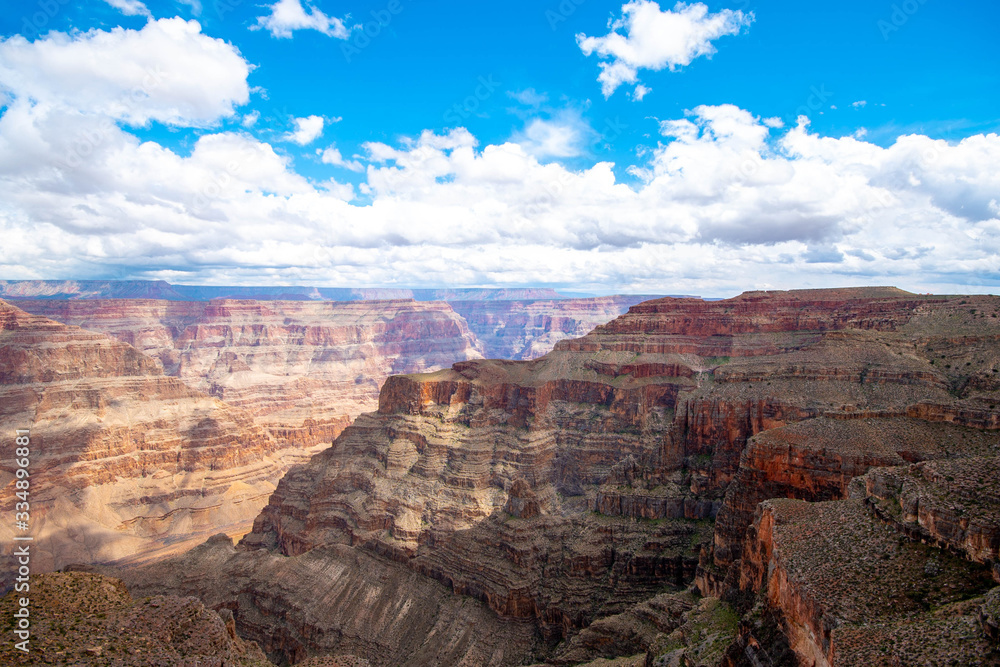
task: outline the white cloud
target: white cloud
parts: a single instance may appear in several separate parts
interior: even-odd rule
[[[856,109],[858,109],[866,107],[868,103],[864,100],[859,100],[861,101],[855,101],[850,105]]]
[[[205,126],[234,113],[234,108],[249,101],[247,81],[250,67],[234,46],[202,34],[198,22],[172,18],[149,22],[140,31],[114,28],[109,32],[94,30],[84,33],[65,34],[51,31],[45,38],[29,42],[19,35],[0,41],[0,88],[22,102],[88,114],[100,114],[135,125],[143,125],[152,120],[179,126]]]
[[[244,115],[241,121],[241,125],[245,128],[250,128],[254,126],[258,121],[260,117],[259,111],[255,110],[251,112]]]
[[[635,87],[631,95],[632,100],[638,102],[643,100],[646,95],[651,92],[651,88],[650,88],[640,83],[635,86]]]
[[[268,29],[274,38],[291,38],[295,30],[316,30],[326,35],[340,39],[348,39],[349,32],[342,20],[325,14],[316,7],[303,8],[300,0],[280,0],[274,4],[267,6],[271,13],[266,16],[258,17],[256,27]]]
[[[518,91],[508,91],[507,95],[526,106],[538,108],[548,101],[548,96],[543,93],[539,93],[534,88]]]
[[[1000,283],[1000,136],[974,135],[954,144],[910,134],[885,147],[854,137],[830,137],[811,132],[806,122],[785,129],[732,105],[702,106],[660,124],[660,141],[633,170],[643,179],[626,186],[608,162],[572,169],[548,160],[573,151],[571,115],[529,123],[513,142],[483,145],[466,129],[423,134],[394,144],[367,143],[365,159],[346,160],[334,144],[317,154],[329,164],[368,164],[358,189],[365,201],[354,205],[355,188],[332,180],[316,184],[294,171],[292,160],[267,144],[240,132],[204,132],[187,156],[133,135],[116,122],[122,114],[113,102],[123,85],[98,87],[90,96],[71,90],[60,97],[42,53],[79,43],[103,55],[105,43],[90,33],[70,38],[53,34],[30,46],[16,38],[0,44],[1,82],[13,97],[0,118],[0,238],[18,253],[0,253],[0,275],[6,278],[98,278],[112,273],[187,282],[262,283],[279,281],[349,285],[553,285],[592,291],[685,292],[719,296],[741,291],[755,275],[780,288],[885,283],[919,291],[995,291]],[[206,37],[181,32],[180,43],[199,46]],[[159,98],[144,113],[153,118],[165,102]],[[215,98],[190,107],[226,108]],[[29,75],[45,71],[50,80],[37,84]],[[24,90],[32,85],[44,102],[35,101]],[[584,124],[576,126],[582,140],[589,138]],[[87,51],[78,49],[75,61],[86,61]]]
[[[322,134],[324,125],[324,120],[321,116],[311,115],[307,117],[294,119],[295,130],[285,135],[283,140],[293,142],[300,145],[306,145],[314,141]]]
[[[717,51],[712,42],[726,35],[736,35],[754,21],[754,14],[726,9],[712,15],[704,3],[687,4],[679,1],[672,10],[661,11],[659,3],[648,0],[634,0],[622,6],[622,16],[609,24],[610,32],[601,38],[577,34],[577,43],[586,56],[596,53],[603,60],[598,80],[602,85],[603,94],[608,98],[620,85],[637,83],[639,69],[661,70],[667,68],[674,72],[678,67],[688,65],[696,58],[713,54]]]
[[[119,10],[124,14],[129,16],[140,15],[150,17],[151,13],[144,3],[138,0],[104,0],[111,6]]]
[[[320,157],[322,163],[342,167],[359,172],[364,170],[364,166],[360,162],[353,160],[349,161],[344,159],[339,149],[332,145],[324,150],[316,150]]]
[[[522,132],[515,135],[514,140],[524,148],[526,152],[539,159],[576,157],[582,154],[586,136],[580,123],[575,119],[549,120],[536,118],[529,123]]]

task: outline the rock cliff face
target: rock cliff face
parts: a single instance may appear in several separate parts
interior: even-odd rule
[[[343,432],[333,447],[289,472],[254,525],[254,529],[225,560],[232,572],[277,553],[291,559],[314,559],[338,568],[350,557],[364,557],[373,576],[402,568],[420,581],[435,581],[497,614],[499,626],[537,628],[545,645],[538,649],[558,664],[575,654],[573,647],[546,649],[602,617],[633,613],[644,600],[697,579],[704,592],[744,600],[765,585],[753,582],[752,563],[771,563],[766,545],[780,540],[754,520],[759,502],[775,496],[818,501],[846,498],[852,478],[874,467],[997,453],[995,369],[1000,365],[1000,300],[991,297],[922,297],[889,288],[749,293],[728,301],[662,299],[632,307],[628,313],[582,338],[558,342],[553,352],[531,362],[470,361],[431,374],[392,377],[383,385],[377,413],[364,416]],[[796,618],[771,637],[803,660],[829,655],[829,644],[808,639],[825,631],[823,610],[790,582],[798,581],[792,572],[761,603],[767,618]],[[325,629],[350,622],[350,612],[333,606],[313,609],[304,626],[279,623],[265,631],[293,638],[295,656],[328,652],[357,655],[381,665],[400,658],[385,647],[366,652],[364,640],[316,641]],[[292,639],[270,644],[256,620],[269,603],[250,601],[259,591],[252,582],[242,585],[235,615],[274,657],[289,656]],[[716,654],[718,641],[698,649],[677,645],[701,637],[700,631],[634,645],[646,649],[651,664]],[[983,538],[972,528],[939,530],[940,536],[977,547]],[[740,632],[743,645],[726,654],[748,655],[745,646],[759,645],[761,630]],[[209,576],[195,560],[167,566]],[[156,590],[155,578],[137,575],[147,590]],[[963,588],[958,603],[982,591]]]
[[[307,459],[301,450],[284,446],[256,424],[248,413],[192,389],[175,378],[163,376],[157,363],[131,346],[98,334],[35,316],[0,301],[0,430],[9,441],[0,454],[0,506],[13,510],[15,501],[14,429],[30,429],[30,534],[34,536],[32,572],[44,572],[72,562],[103,562],[128,557],[138,559],[178,552],[223,529],[241,535],[266,501],[279,477],[292,465]],[[13,527],[10,521],[0,525],[0,538],[9,554]],[[4,556],[4,587],[8,584],[12,560]]]
[[[783,661],[788,664],[827,666],[923,665],[942,664],[979,665],[996,663],[996,642],[985,633],[981,618],[994,582],[987,567],[911,540],[874,516],[859,498],[821,503],[791,500],[770,500],[759,505],[743,554],[739,585],[743,591],[759,593],[758,608],[748,616],[750,621],[759,619],[761,608],[778,609],[780,628],[792,651]],[[768,646],[757,645],[758,662],[770,658]]]
[[[720,303],[671,298],[641,304],[581,339],[561,341],[541,359],[525,362],[469,361],[435,373],[392,377],[383,385],[377,413],[361,417],[326,451],[287,473],[248,536],[224,559],[233,575],[273,557],[276,577],[285,562],[312,560],[337,569],[352,558],[364,558],[373,577],[406,570],[420,581],[435,581],[495,613],[501,628],[535,627],[543,640],[538,655],[558,662],[576,649],[551,647],[603,617],[635,614],[646,599],[697,580],[703,592],[730,598],[742,614],[756,609],[776,630],[768,635],[748,615],[726,660],[733,665],[781,646],[802,665],[834,660],[835,630],[865,633],[883,623],[910,623],[897,636],[917,636],[927,617],[892,616],[887,600],[875,615],[846,617],[826,596],[850,602],[836,582],[866,581],[898,563],[917,562],[922,549],[867,508],[877,500],[814,506],[803,501],[831,501],[847,497],[853,477],[876,467],[998,455],[996,370],[1000,365],[1000,299],[990,297],[923,297],[887,288],[750,293]],[[234,604],[237,622],[274,657],[330,652],[356,655],[377,664],[396,664],[401,655],[354,638],[340,645],[324,629],[351,623],[351,610],[333,605],[301,611],[299,603],[289,602],[304,621],[270,621],[266,631],[287,638],[270,643],[258,621],[272,593],[245,579]],[[806,589],[822,561],[823,535],[809,543],[811,522],[831,533],[844,522],[845,541],[876,534],[880,549],[903,535],[888,564],[827,580],[831,589]],[[969,618],[994,618],[992,606],[967,607],[991,584],[988,567],[950,556],[940,562],[945,583],[923,597],[932,605],[960,605],[941,639],[966,633]],[[677,645],[703,640],[695,616],[688,616],[688,632],[627,644],[647,651],[648,664],[668,664],[702,654],[719,655],[718,646]],[[962,548],[980,549],[979,524],[944,515],[948,500],[932,515],[941,528],[928,534]],[[191,558],[170,565],[188,573],[185,584],[217,576]],[[910,509],[906,482],[878,485],[900,491],[871,496]],[[771,497],[800,498],[775,505],[776,511],[762,514],[757,503]],[[615,624],[591,626],[584,650]],[[134,583],[156,591],[156,577],[138,572]],[[781,560],[791,546],[803,544],[799,560]],[[904,594],[910,574],[908,569],[891,595]],[[803,507],[789,524],[778,511]],[[845,560],[870,556],[847,550]]]
[[[556,343],[562,340],[584,336],[596,327],[606,323],[627,312],[628,308],[651,298],[632,295],[576,299],[515,301],[501,300],[450,301],[450,305],[466,320],[470,329],[477,337],[487,359],[531,360],[542,356],[552,350]]]
[[[165,373],[179,378],[189,386],[249,411],[279,439],[305,448],[332,441],[355,416],[376,408],[379,388],[388,375],[433,370],[457,361],[482,357],[477,342],[460,317],[446,303],[420,303],[408,300],[340,303],[291,301],[239,301],[183,302],[135,300],[18,301],[23,309],[61,322],[104,333],[133,346],[160,361]]]

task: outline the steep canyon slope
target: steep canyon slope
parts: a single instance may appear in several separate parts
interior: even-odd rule
[[[219,300],[194,302],[131,300],[20,300],[16,305],[30,312],[111,336],[159,360],[165,373],[202,392],[249,411],[279,439],[296,441],[302,448],[331,442],[353,417],[376,408],[379,388],[388,375],[437,369],[457,361],[483,357],[474,335],[446,303],[405,300],[345,302]]]
[[[281,439],[296,439],[303,447],[331,442],[353,417],[377,409],[379,389],[389,375],[422,372],[450,366],[453,362],[479,358],[530,359],[549,352],[558,340],[581,335],[623,313],[642,296],[552,300],[477,299],[446,303],[408,300],[361,300],[345,302],[216,300],[210,301],[177,301],[130,299],[19,299],[15,305],[29,312],[111,336],[159,359],[166,374],[178,377],[191,387],[251,411]]]
[[[759,572],[785,572],[769,565],[782,539],[760,515],[768,498],[855,503],[836,513],[837,520],[864,531],[878,498],[897,498],[906,518],[926,533],[931,559],[943,546],[962,552],[944,564],[941,602],[990,611],[976,600],[990,584],[991,505],[966,524],[947,497],[933,505],[925,499],[928,480],[960,478],[932,465],[958,466],[969,457],[992,460],[999,452],[1000,298],[920,296],[889,288],[752,293],[721,302],[665,298],[632,307],[627,313],[583,338],[556,343],[554,351],[532,362],[468,361],[430,374],[391,377],[381,389],[378,412],[363,416],[308,464],[291,469],[257,519],[253,531],[235,548],[224,539],[201,546],[193,554],[141,570],[126,577],[134,592],[207,593],[206,605],[233,607],[238,627],[276,659],[294,660],[325,653],[361,655],[373,664],[431,664],[457,645],[434,633],[419,649],[428,662],[407,662],[413,647],[403,647],[379,631],[419,609],[422,623],[454,622],[454,601],[464,601],[483,629],[464,636],[459,661],[446,664],[477,664],[474,657],[500,637],[520,636],[530,627],[536,638],[508,648],[494,664],[525,664],[535,658],[566,665],[614,655],[609,647],[624,646],[650,664],[702,664],[696,656],[721,656],[719,647],[729,645],[727,665],[785,655],[791,665],[831,660],[814,628],[833,627],[819,608],[801,602],[796,571],[776,582],[771,596]],[[888,473],[870,484],[872,501],[845,500],[862,493],[852,479],[872,471],[927,462],[928,472]],[[366,597],[348,593],[359,568],[381,583]],[[682,590],[695,580],[701,592],[728,602],[698,603]],[[902,556],[919,530],[909,525],[897,531]],[[335,572],[314,596],[308,572]],[[746,614],[737,638],[726,608]],[[414,590],[434,591],[430,608],[418,604]],[[859,617],[852,629],[883,622],[880,616]],[[706,640],[704,627],[731,628]],[[806,561],[822,563],[822,551],[809,551]]]
[[[275,438],[247,412],[190,388],[176,378],[164,376],[156,361],[127,344],[102,335],[33,315],[0,301],[0,429],[10,441],[0,456],[0,504],[13,510],[15,499],[14,429],[30,429],[30,532],[34,537],[32,571],[43,572],[73,562],[100,562],[129,557],[148,557],[180,551],[220,531],[242,534],[269,496],[281,475],[292,465],[308,459],[308,451]],[[9,521],[0,526],[0,538],[9,554],[13,525]],[[10,560],[4,558],[4,586],[8,583]]]

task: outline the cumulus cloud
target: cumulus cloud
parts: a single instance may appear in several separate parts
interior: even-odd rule
[[[294,119],[295,130],[285,135],[283,140],[292,142],[303,146],[313,142],[322,134],[324,126],[324,120],[321,116],[311,115],[307,117]]]
[[[0,45],[0,82],[13,98],[0,118],[0,234],[13,253],[0,253],[0,275],[6,278],[102,277],[120,275],[191,282],[257,283],[279,281],[350,285],[550,285],[595,291],[682,292],[722,295],[764,285],[799,287],[880,282],[920,291],[994,291],[1000,282],[1000,136],[981,134],[951,143],[919,135],[902,136],[886,148],[855,137],[823,136],[802,122],[787,128],[733,105],[702,106],[660,123],[658,144],[631,170],[638,180],[623,183],[609,162],[574,168],[552,161],[575,143],[562,139],[557,117],[529,124],[509,141],[485,144],[464,128],[363,146],[363,157],[345,158],[333,143],[317,153],[320,162],[365,171],[359,185],[312,181],[295,172],[291,158],[244,132],[204,132],[186,155],[129,133],[114,99],[132,84],[128,72],[95,76],[88,46],[100,62],[111,43],[128,42],[128,31],[70,36],[53,33],[31,45],[15,37]],[[180,103],[163,96],[144,101],[142,117],[208,122],[231,107],[233,96],[214,90],[182,114],[164,112]],[[94,92],[58,92],[51,52],[95,81]],[[232,53],[180,21],[176,37],[180,44]],[[76,58],[61,55],[68,44]],[[42,71],[50,81],[32,79]]]
[[[258,17],[256,27],[267,29],[274,38],[291,38],[295,30],[315,30],[329,36],[346,40],[349,36],[349,31],[342,20],[325,14],[316,7],[304,8],[300,0],[280,0],[275,4],[266,6],[270,11],[269,15]]]
[[[553,158],[571,158],[583,154],[589,127],[577,116],[563,114],[559,119],[546,119],[536,118],[529,122],[522,132],[516,134],[512,139],[522,146],[526,152],[540,159]]]
[[[661,11],[659,3],[649,0],[634,0],[622,6],[622,17],[609,23],[610,33],[600,37],[592,37],[581,33],[577,35],[577,43],[587,57],[595,53],[603,60],[599,77],[604,97],[610,97],[620,85],[637,83],[639,69],[661,70],[667,68],[673,71],[689,64],[698,57],[714,55],[716,49],[712,42],[724,36],[737,34],[753,22],[754,14],[726,9],[712,15],[704,3],[685,4],[679,1],[672,10]],[[640,100],[650,89],[644,86],[637,86],[632,96]]]
[[[130,16],[136,15],[147,16],[151,16],[151,13],[144,3],[138,0],[105,0],[106,3],[119,10],[124,14]]]
[[[143,125],[151,121],[180,126],[205,126],[234,113],[235,108],[249,101],[248,75],[251,68],[233,45],[202,34],[198,22],[172,18],[149,22],[140,30],[115,29],[68,34],[53,32],[31,43],[19,35],[0,41],[0,89],[21,102],[80,113],[99,114],[134,125]]]
[[[650,88],[642,84],[637,84],[634,89],[630,96],[633,101],[639,102],[643,100],[644,98],[651,90]]]
[[[322,163],[345,168],[350,170],[359,172],[364,170],[364,166],[359,162],[355,160],[345,160],[339,149],[332,145],[324,150],[318,150],[317,153],[320,157]]]

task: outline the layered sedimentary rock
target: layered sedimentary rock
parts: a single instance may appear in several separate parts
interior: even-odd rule
[[[474,300],[450,301],[450,305],[466,320],[470,329],[477,337],[487,358],[518,360],[531,360],[542,356],[552,350],[556,343],[562,340],[579,337],[627,312],[628,308],[652,297],[630,295],[575,299],[543,300]]]
[[[475,599],[453,595],[448,588],[400,564],[369,551],[337,545],[319,548],[293,558],[262,550],[238,551],[224,534],[211,539],[181,557],[121,573],[134,597],[154,596],[167,589],[181,596],[198,596],[208,608],[231,610],[241,637],[260,637],[262,646],[277,664],[292,664],[327,654],[351,657],[341,661],[346,667],[363,664],[382,665],[450,665],[470,667],[494,667],[524,664],[538,644],[532,625],[503,620]]]
[[[167,375],[178,377],[188,385],[235,406],[250,410],[278,439],[304,447],[331,442],[356,415],[375,409],[380,385],[391,374],[433,370],[461,360],[482,357],[478,345],[462,319],[445,303],[419,303],[407,300],[342,303],[289,301],[236,301],[186,302],[135,300],[18,301],[23,309],[63,322],[110,335],[158,359]]]
[[[72,562],[101,562],[129,557],[138,559],[176,552],[222,530],[241,535],[270,495],[279,477],[292,465],[308,458],[298,449],[284,447],[245,412],[192,389],[175,378],[163,376],[157,363],[131,346],[102,335],[35,316],[0,301],[0,430],[8,440],[0,456],[0,505],[12,512],[18,500],[14,441],[15,429],[30,429],[30,517],[27,530],[17,534],[32,534],[32,572],[44,572]],[[10,553],[13,521],[0,524],[0,538]],[[5,558],[3,568],[5,586],[13,561]]]
[[[988,431],[904,417],[886,417],[848,418],[838,415],[814,419],[763,432],[753,438],[744,452],[736,478],[728,490],[717,521],[714,541],[716,565],[727,566],[737,559],[743,546],[744,533],[752,520],[758,503],[769,498],[794,498],[812,501],[821,501],[845,498],[852,480],[877,466],[896,466],[911,462],[997,452],[998,435]]]
[[[377,576],[399,567],[478,601],[508,626],[519,621],[537,628],[545,642],[540,655],[558,662],[561,648],[550,646],[605,617],[630,613],[644,600],[691,583],[700,558],[699,585],[717,595],[753,597],[753,583],[741,590],[741,572],[758,562],[769,573],[772,554],[761,552],[766,526],[753,528],[757,503],[770,495],[820,500],[846,497],[852,477],[877,466],[996,453],[996,370],[1000,364],[1000,300],[990,297],[927,297],[884,288],[746,294],[720,303],[671,298],[645,303],[581,339],[561,341],[550,354],[530,362],[469,361],[435,373],[389,378],[381,392],[378,413],[360,418],[328,450],[285,476],[249,535],[226,560],[233,573],[261,558],[318,559],[332,568],[358,554]],[[795,593],[763,600],[761,617],[779,619],[776,635],[742,630],[733,652],[750,656],[762,639],[788,648],[788,656],[807,656],[809,635],[827,626],[823,613]],[[393,664],[380,649],[367,651],[355,639],[340,646],[319,629],[349,623],[349,613],[334,605],[313,610],[306,624],[275,621],[303,655],[343,652],[381,664]],[[644,634],[648,661],[693,659],[698,632],[658,644]],[[257,619],[263,605],[242,587],[235,618]],[[956,557],[947,571],[981,573],[989,570]],[[982,593],[978,583],[954,599],[942,594],[948,605]],[[255,620],[247,620],[248,636],[266,642]],[[196,580],[198,563],[180,563]],[[781,625],[790,613],[799,625]]]
[[[961,555],[970,561],[992,565],[994,578],[1000,584],[1000,456],[973,456],[971,451],[969,458],[929,461],[904,467],[875,469],[854,482],[852,495],[866,500],[880,519],[889,523],[912,539],[940,547]]]

